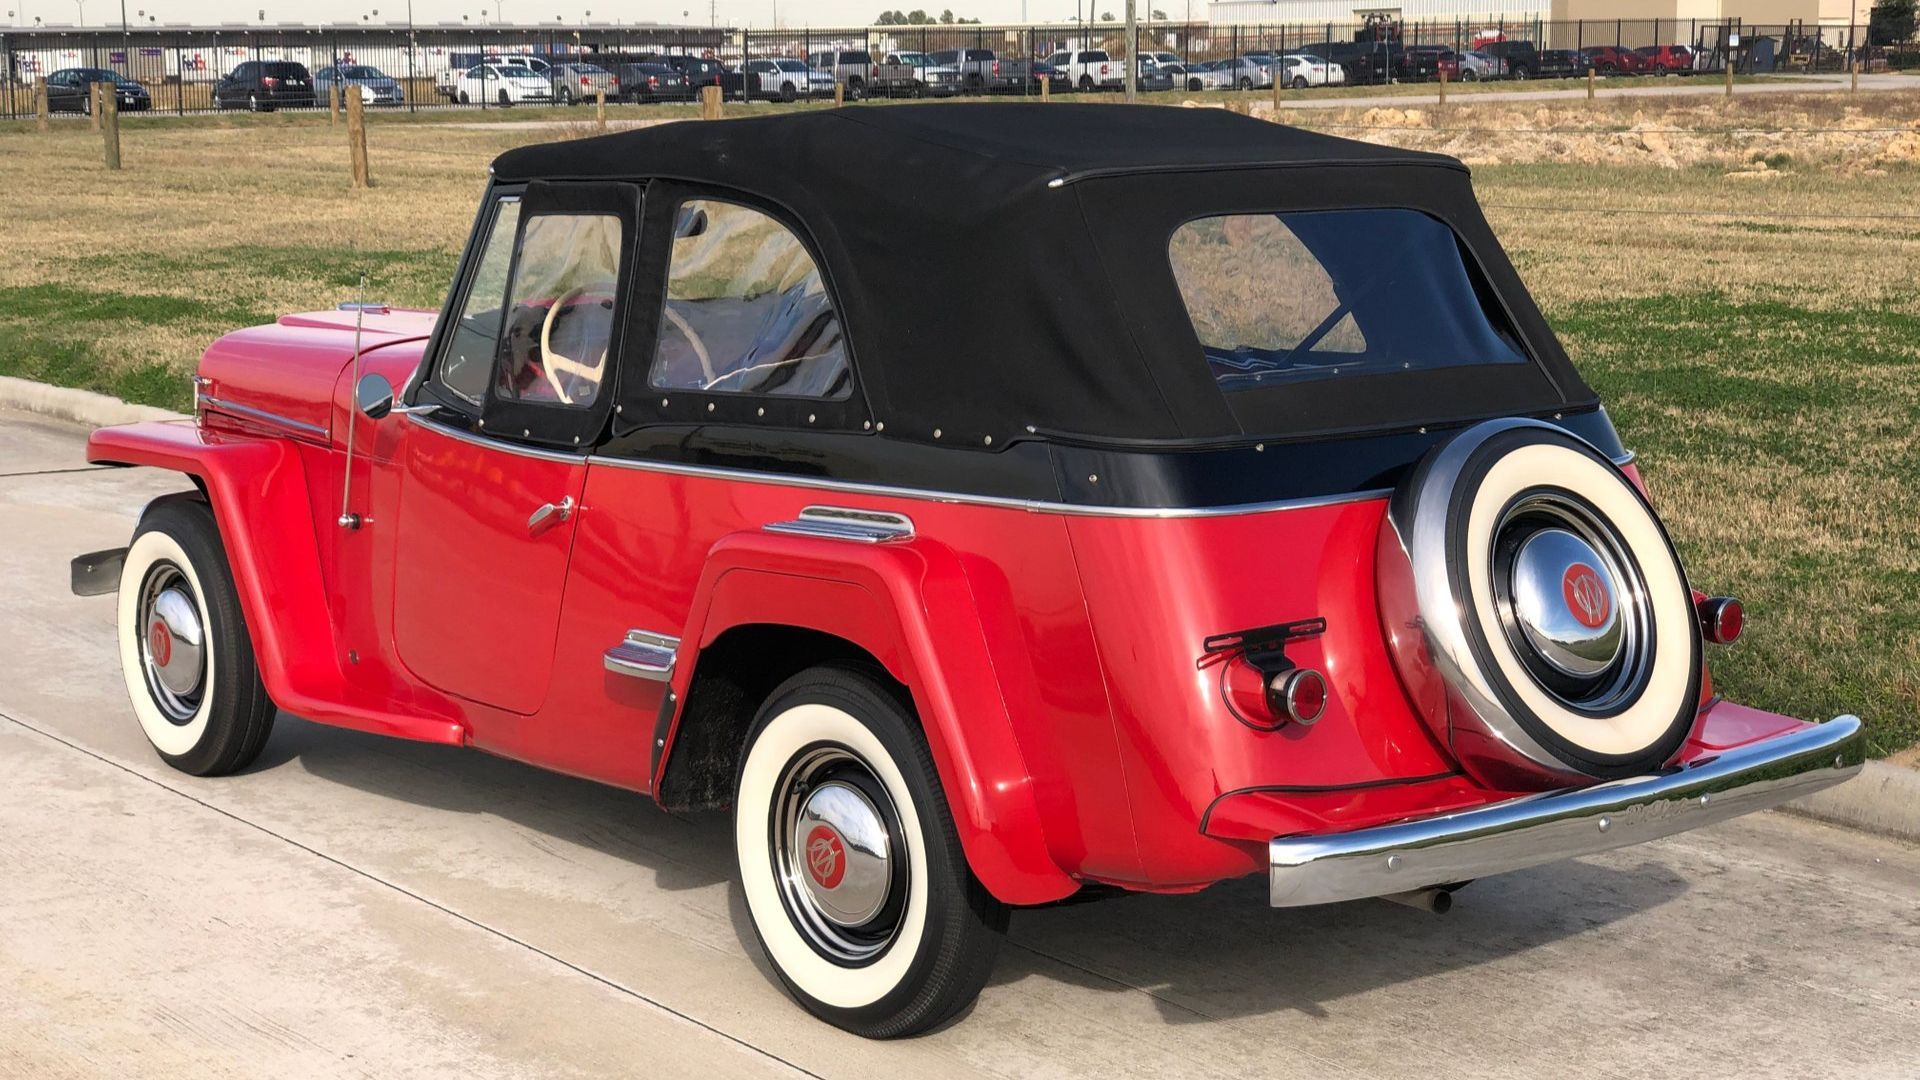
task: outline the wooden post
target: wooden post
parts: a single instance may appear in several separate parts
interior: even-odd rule
[[[1851,66],[1851,92],[1857,93],[1859,88],[1860,62],[1856,59]]]
[[[1727,97],[1733,96],[1734,90],[1734,55],[1729,49],[1724,74],[1724,92]]]
[[[88,87],[90,128],[96,132],[101,131],[101,113],[103,108],[101,89],[103,84],[96,82],[91,82]]]
[[[370,188],[371,184],[364,118],[364,105],[360,94],[347,95],[345,101],[352,187],[356,189]]]
[[[1286,84],[1284,77],[1284,64],[1275,73],[1272,88],[1274,119],[1278,123],[1282,106],[1283,91]]]
[[[38,132],[45,135],[49,130],[49,103],[47,85],[43,79],[34,83],[35,91],[36,123]]]
[[[1587,72],[1587,97],[1590,102],[1596,99],[1596,78],[1595,69],[1589,65]]]
[[[596,126],[601,130],[605,130],[607,126],[606,115],[606,91],[604,87],[597,87],[596,92]]]
[[[121,157],[118,96],[110,90],[103,90],[100,96],[101,129],[103,133],[105,167],[111,171],[121,170]]]
[[[702,94],[701,119],[706,120],[718,120],[722,118],[722,88],[716,85],[709,85],[702,88]]]
[[[1051,76],[1040,80],[1039,95],[1042,103],[1048,103],[1050,100],[1050,89],[1052,80]]]
[[[845,105],[845,88],[844,84],[836,81],[834,89],[834,106],[839,107]]]
[[[342,103],[342,94],[340,85],[337,79],[330,84],[328,93],[330,126],[336,126],[339,122]]]
[[[1437,69],[1438,83],[1438,104],[1443,107],[1446,102],[1447,75],[1444,69]]]

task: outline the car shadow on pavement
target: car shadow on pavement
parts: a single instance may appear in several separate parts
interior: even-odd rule
[[[1659,861],[1626,853],[1543,866],[1477,882],[1458,893],[1451,913],[1441,916],[1378,900],[1296,909],[1267,908],[1264,878],[1241,878],[1187,896],[1134,895],[1015,911],[990,987],[1040,979],[1100,992],[1146,993],[1169,1025],[1287,1013],[1327,1018],[1331,1002],[1376,990],[1498,962],[1643,914],[1685,894],[1687,883]],[[491,815],[552,840],[592,850],[651,871],[656,885],[671,892],[727,883],[728,916],[743,953],[768,980],[775,977],[759,952],[734,868],[728,814],[668,815],[642,795],[468,750],[408,742],[318,725],[283,714],[254,773],[296,764],[317,777],[387,799],[454,813]]]
[[[394,739],[316,724],[282,713],[263,753],[250,772],[272,770],[295,762],[317,777],[384,798],[460,814],[489,814],[536,834],[650,868],[656,885],[670,891],[696,889],[728,881],[732,870],[731,842],[724,815],[702,814],[684,817],[663,812],[648,796],[470,750]]]

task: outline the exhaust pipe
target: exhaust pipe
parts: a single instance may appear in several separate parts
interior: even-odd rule
[[[1423,889],[1384,895],[1381,899],[1432,913],[1437,915],[1447,913],[1453,904],[1451,891],[1440,886]]]

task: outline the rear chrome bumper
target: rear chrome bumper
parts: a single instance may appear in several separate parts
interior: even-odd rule
[[[1270,841],[1270,903],[1277,907],[1303,906],[1411,892],[1651,840],[1773,806],[1844,781],[1861,770],[1865,753],[1860,719],[1846,714],[1830,721],[1729,750],[1663,774],[1541,794],[1433,817],[1332,835],[1278,838]]]

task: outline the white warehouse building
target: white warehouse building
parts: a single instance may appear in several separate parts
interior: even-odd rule
[[[1750,25],[1865,26],[1873,0],[1503,0],[1492,5],[1464,0],[1295,0],[1220,0],[1208,4],[1208,19],[1213,25],[1363,24],[1369,15],[1386,15],[1406,24],[1492,26],[1526,26],[1547,23],[1628,21],[1701,24],[1737,21]]]

